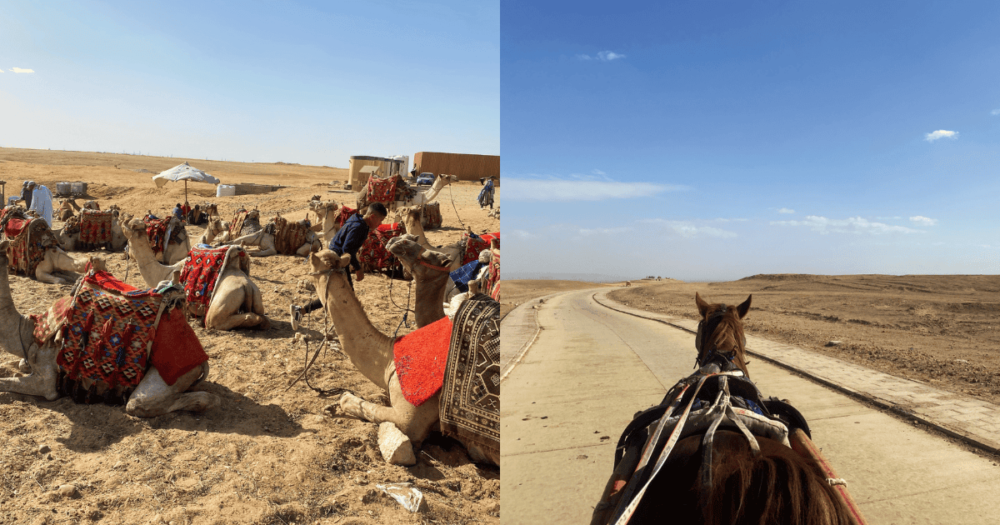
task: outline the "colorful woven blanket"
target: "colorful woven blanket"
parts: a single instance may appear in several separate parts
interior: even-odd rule
[[[496,301],[500,301],[500,250],[497,249],[493,249],[491,259],[489,266],[486,287],[486,293]]]
[[[477,294],[464,302],[455,316],[440,402],[440,423],[442,433],[453,436],[466,444],[473,443],[483,448],[489,457],[499,458],[500,448],[500,376],[499,353],[500,338],[499,315],[499,303],[482,294]]]
[[[78,402],[124,404],[151,365],[156,367],[167,384],[171,385],[184,374],[207,360],[207,356],[184,317],[183,309],[170,306],[183,304],[169,299],[154,290],[138,290],[118,280],[109,273],[90,271],[80,282],[73,295],[58,300],[43,314],[30,316],[35,323],[34,336],[39,344],[45,344],[54,338],[61,348],[57,356],[59,371],[58,389],[62,394],[71,396]]]
[[[462,241],[465,244],[466,248],[463,258],[462,265],[478,258],[481,251],[489,248],[493,238],[500,239],[500,232],[495,232],[491,234],[485,234],[481,236],[468,233],[464,234]]]
[[[435,201],[430,203],[425,204],[423,209],[422,226],[425,229],[435,229],[441,227],[443,222],[443,219],[440,207],[440,203]]]
[[[415,406],[420,406],[439,391],[443,383],[452,331],[452,323],[447,316],[437,321],[396,339],[393,348],[396,371],[405,399]]]
[[[109,210],[104,211],[85,209],[81,211],[79,222],[80,234],[80,242],[86,245],[110,243],[112,239],[112,232],[113,212]]]
[[[8,216],[3,216],[0,220],[4,237],[11,241],[7,249],[7,254],[10,270],[30,278],[35,278],[35,273],[38,266],[45,257],[47,250],[59,247],[59,242],[44,219],[36,218],[31,219],[23,218],[16,218],[16,210]]]
[[[278,253],[284,255],[296,255],[297,250],[305,244],[311,236],[311,225],[306,221],[291,222],[282,217],[278,216],[271,220],[275,225],[275,247]]]
[[[175,244],[180,242],[179,232],[173,232],[171,228],[171,222],[172,218],[160,219],[155,219],[148,215],[142,220],[146,225],[146,231],[149,243],[154,253],[158,253],[163,252],[165,247],[170,243]]]
[[[368,203],[380,202],[381,203],[389,203],[395,200],[396,193],[397,177],[391,177],[387,179],[381,179],[371,175],[367,184],[367,195],[366,199]]]
[[[240,209],[235,212],[233,220],[230,224],[229,231],[232,238],[239,237],[243,227],[244,222],[248,214],[247,210],[243,209]]]
[[[387,271],[396,266],[397,262],[395,257],[385,247],[389,240],[402,234],[403,230],[401,223],[381,224],[375,231],[370,231],[369,235],[358,252],[358,258],[366,272],[371,271]]]
[[[186,300],[189,304],[202,305],[206,311],[211,302],[214,291],[221,281],[224,269],[230,260],[238,258],[240,269],[249,276],[250,272],[250,260],[248,255],[242,247],[236,246],[226,246],[218,248],[195,248],[191,250],[180,277],[180,282],[184,283],[185,295]]]
[[[343,227],[347,220],[358,211],[356,210],[345,206],[341,206],[335,219],[338,226],[338,229]]]

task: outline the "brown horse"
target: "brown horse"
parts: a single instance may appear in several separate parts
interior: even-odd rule
[[[808,424],[794,408],[775,398],[764,400],[748,376],[742,320],[750,309],[751,297],[738,306],[707,303],[696,293],[696,302],[701,319],[696,337],[698,371],[672,388],[660,406],[639,413],[623,434],[616,451],[616,468],[593,515],[592,524],[669,522],[679,524],[861,524],[865,522],[849,498],[832,486],[829,473],[807,454],[798,452],[802,442],[808,442]]]

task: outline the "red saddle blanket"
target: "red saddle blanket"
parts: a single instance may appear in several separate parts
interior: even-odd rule
[[[466,233],[463,238],[466,242],[466,250],[463,257],[462,265],[478,259],[479,255],[482,250],[490,248],[490,244],[493,238],[500,239],[500,232],[495,232],[490,234],[478,235]]]
[[[392,202],[395,198],[397,181],[396,177],[391,177],[387,179],[378,178],[374,176],[370,176],[367,185],[367,200],[370,204],[374,202],[387,203]]]
[[[177,242],[176,233],[169,230],[171,218],[161,219],[151,219],[148,215],[142,220],[146,225],[146,231],[149,243],[154,253],[163,252],[166,244],[170,242]]]
[[[241,271],[250,276],[250,260],[248,254],[240,246],[227,246],[211,249],[195,248],[191,250],[179,280],[184,283],[186,302],[203,305],[207,310],[215,290],[221,281],[223,269],[232,258],[238,258]]]
[[[358,211],[356,210],[345,206],[341,206],[335,219],[338,226],[338,229],[343,227],[347,220]]]
[[[111,242],[112,238],[112,230],[113,212],[109,211],[89,210],[85,209],[81,211],[79,223],[80,233],[80,242],[87,244],[101,244]]]
[[[375,231],[370,231],[369,235],[358,252],[358,259],[367,270],[386,270],[390,269],[395,265],[396,259],[385,247],[389,240],[402,234],[403,229],[400,222],[390,224],[381,224]]]
[[[31,316],[35,324],[34,336],[39,344],[44,344],[54,338],[62,345],[57,357],[60,392],[83,402],[102,401],[117,404],[125,402],[151,366],[155,366],[166,383],[171,386],[183,375],[206,361],[207,357],[196,335],[187,323],[182,308],[167,308],[168,301],[154,290],[140,290],[123,283],[107,272],[89,272],[83,279],[74,296],[61,298],[43,314]]]
[[[396,339],[393,349],[396,371],[405,399],[415,406],[419,406],[439,392],[443,384],[452,332],[452,323],[447,316],[437,321]]]
[[[3,232],[7,239],[11,241],[7,248],[8,266],[13,272],[35,279],[36,268],[44,260],[47,250],[59,246],[58,241],[44,220],[39,218],[18,218],[10,217],[4,225]]]

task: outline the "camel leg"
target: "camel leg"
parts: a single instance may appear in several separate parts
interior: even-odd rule
[[[335,406],[346,416],[361,419],[378,424],[388,421],[394,424],[401,431],[408,436],[415,446],[419,446],[439,420],[439,396],[436,395],[418,407],[413,406],[404,397],[396,375],[392,375],[389,388],[391,407],[387,407],[365,401],[349,393],[343,394],[336,405],[331,405],[328,410]]]
[[[126,407],[126,412],[131,415],[139,417],[155,417],[171,412],[184,410],[195,412],[202,412],[221,405],[219,398],[213,394],[203,391],[187,392],[187,389],[199,379],[208,375],[209,366],[207,362],[180,377],[172,386],[166,384],[155,367],[151,367],[130,397]]]
[[[263,305],[262,295],[258,287],[250,281],[248,283],[247,297],[251,302],[248,309],[260,317],[262,321],[259,326],[260,329],[267,330],[270,328],[270,321],[266,316],[265,309]]]
[[[239,309],[245,304],[244,298],[238,301],[225,301],[222,296],[216,296],[213,300],[206,315],[206,327],[213,329],[226,331],[238,328],[247,328],[256,327],[262,324],[268,324],[266,317],[257,313],[238,313]],[[243,289],[243,293],[246,294],[247,290]]]
[[[54,400],[59,397],[57,390],[57,369],[55,363],[55,350],[51,347],[39,349],[32,357],[33,364],[26,362],[22,359],[24,366],[19,363],[19,368],[23,371],[26,366],[32,372],[28,375],[23,377],[0,378],[0,392],[10,392],[43,397],[50,401]],[[51,362],[51,366],[43,366],[40,362]]]
[[[273,246],[268,249],[263,249],[252,252],[248,252],[250,256],[257,257],[263,257],[275,255],[277,254],[277,250]]]

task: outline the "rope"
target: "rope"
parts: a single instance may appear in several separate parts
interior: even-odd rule
[[[448,186],[452,204],[460,223],[464,229],[466,227],[465,223],[462,220],[458,212],[457,207],[454,200],[451,183]]]
[[[284,390],[287,391],[300,380],[304,379],[308,387],[316,392],[321,396],[339,395],[348,391],[344,388],[336,387],[329,389],[324,389],[312,386],[309,381],[308,376],[308,372],[312,365],[318,357],[321,351],[327,348],[330,334],[329,327],[329,317],[328,306],[324,303],[324,338],[323,342],[316,351],[311,360],[309,358],[309,342],[308,338],[304,338],[305,353],[304,358],[305,367],[298,377]],[[305,326],[307,330],[311,322],[311,312],[306,314],[306,321]],[[324,273],[332,273],[333,269],[323,272],[315,272],[309,274],[316,275]],[[329,278],[327,281],[327,288],[329,285]]]

